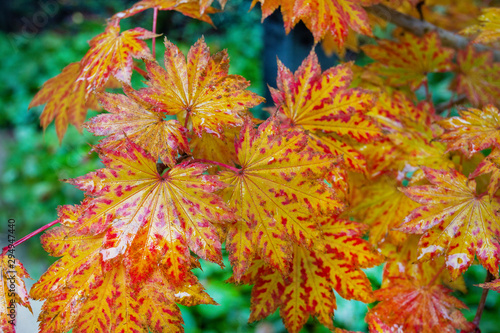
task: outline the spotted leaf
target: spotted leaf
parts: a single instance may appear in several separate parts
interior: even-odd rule
[[[333,167],[336,160],[306,150],[307,136],[300,132],[289,130],[281,132],[271,118],[255,131],[250,122],[245,125],[236,146],[237,163],[242,168],[222,172],[220,176],[222,181],[229,185],[223,194],[229,205],[235,209],[240,218],[237,223],[228,227],[227,246],[237,281],[248,267],[253,257],[257,254],[283,274],[288,272],[291,258],[292,242],[306,247],[319,246],[319,233],[316,216],[320,213],[331,213],[342,208],[343,204],[336,196],[333,190],[320,181]]]
[[[444,254],[446,258],[446,265],[454,279],[461,275],[472,263],[476,254],[479,262],[493,274],[497,274],[499,267],[500,255],[500,221],[495,212],[500,208],[496,202],[491,200],[488,194],[477,195],[475,181],[469,180],[463,175],[453,169],[448,171],[436,170],[423,167],[425,175],[432,185],[413,186],[401,189],[408,197],[422,205],[411,212],[405,219],[399,230],[411,233],[424,234],[419,243],[419,259],[431,258],[438,254]]]

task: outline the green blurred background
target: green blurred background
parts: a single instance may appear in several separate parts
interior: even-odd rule
[[[79,61],[88,49],[87,41],[104,30],[105,18],[130,6],[134,1],[107,0],[104,6],[102,1],[44,0],[5,2],[0,4],[0,141],[0,214],[2,247],[6,245],[7,219],[16,219],[16,238],[20,237],[56,219],[56,206],[79,203],[84,198],[80,191],[59,180],[80,176],[101,166],[97,156],[88,152],[97,139],[85,131],[81,135],[71,125],[62,143],[58,142],[53,123],[44,134],[37,121],[43,107],[27,110],[30,101],[45,81],[58,74],[70,62]],[[263,27],[260,22],[260,8],[249,12],[250,1],[230,0],[223,13],[212,15],[217,29],[174,12],[159,12],[157,32],[162,33],[186,52],[193,43],[204,34],[212,53],[226,48],[231,58],[230,72],[241,75],[252,82],[251,89],[261,95],[266,95],[267,89],[263,79]],[[182,307],[186,332],[286,332],[277,313],[262,322],[248,324],[251,287],[230,285],[223,282],[230,276],[230,265],[225,255],[225,270],[211,264],[203,264],[203,269],[196,272],[210,295],[221,305],[213,306]],[[35,282],[56,258],[49,257],[42,248],[37,235],[18,248],[15,254],[24,264]],[[363,320],[367,305],[354,301],[346,301],[338,297],[335,321],[337,326],[352,330],[367,331]],[[465,276],[470,291],[467,295],[457,294],[471,309],[465,312],[469,320],[473,318],[482,290],[473,285],[484,281],[485,271],[480,267],[472,267]],[[500,306],[500,298],[497,293],[490,292],[481,324],[483,332],[498,332],[498,317]],[[152,11],[150,10],[122,22],[122,30],[137,26],[152,29]],[[437,102],[445,101],[451,94],[445,90],[449,77],[437,76],[431,79],[431,88],[441,92],[433,94]],[[36,332],[36,317],[23,310],[21,332]],[[381,266],[366,271],[375,288],[381,285]],[[305,327],[303,332],[328,332],[312,318]],[[162,42],[158,38],[157,49],[158,60],[162,62]],[[137,88],[142,84],[139,76],[133,76],[133,86]],[[260,107],[255,115],[262,117],[263,113]],[[34,303],[35,313],[41,304]],[[91,111],[88,117],[97,114]]]

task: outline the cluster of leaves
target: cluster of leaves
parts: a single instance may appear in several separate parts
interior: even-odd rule
[[[228,252],[233,274],[229,282],[253,285],[250,321],[261,320],[278,310],[288,331],[299,332],[311,315],[333,331],[333,314],[336,307],[335,290],[342,297],[368,303],[379,301],[365,317],[371,332],[421,332],[473,330],[477,324],[467,322],[460,310],[466,306],[450,292],[465,289],[462,275],[476,260],[494,276],[498,277],[500,258],[500,222],[497,192],[500,186],[500,113],[495,105],[500,93],[493,51],[477,51],[473,44],[457,52],[443,46],[436,31],[419,37],[395,29],[393,38],[360,47],[374,62],[362,68],[347,62],[323,71],[313,50],[294,74],[278,60],[277,88],[270,88],[274,106],[265,122],[253,118],[249,110],[264,100],[248,90],[249,82],[239,75],[228,75],[229,59],[225,50],[212,55],[203,38],[193,45],[186,56],[166,38],[165,64],[159,65],[143,40],[157,37],[156,33],[140,28],[120,32],[120,20],[148,9],[175,10],[210,23],[211,1],[186,1],[144,0],[110,18],[105,31],[90,41],[90,49],[81,61],[68,65],[60,75],[48,81],[34,98],[30,106],[47,103],[40,120],[44,129],[54,120],[61,140],[69,123],[104,138],[94,148],[106,167],[68,181],[86,194],[80,205],[59,207],[59,225],[42,235],[42,244],[48,253],[59,258],[30,290],[30,298],[45,300],[39,319],[42,332],[158,331],[183,331],[179,305],[215,304],[192,272],[204,260],[221,265],[223,243]],[[317,40],[333,38],[338,49],[344,47],[350,30],[370,36],[375,22],[355,0],[300,1],[262,2],[263,19],[280,6],[287,31],[302,19]],[[444,118],[435,109],[428,83],[428,73],[453,72],[451,88],[473,107],[460,112],[460,117]],[[8,320],[8,255],[4,253],[0,274],[2,285],[0,322],[5,332],[14,331]],[[362,269],[385,263],[383,285],[375,292]],[[490,11],[481,19],[485,24],[468,30],[480,31],[480,41],[496,41],[498,30],[490,21]],[[134,68],[145,78],[145,88],[135,89],[129,83]],[[98,108],[98,104],[108,112],[85,121],[87,108]],[[26,293],[18,293],[16,300],[29,307]],[[107,88],[121,86],[124,94],[103,92]],[[500,279],[482,286],[499,291]],[[145,72],[134,65],[134,57],[144,61]],[[28,276],[21,264],[16,261],[20,277]],[[16,279],[16,289],[24,290],[22,279]],[[416,98],[424,86],[425,100]],[[362,1],[366,7],[380,1]],[[480,151],[493,149],[487,157]]]

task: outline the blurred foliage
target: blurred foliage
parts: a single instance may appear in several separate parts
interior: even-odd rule
[[[27,112],[28,104],[45,81],[56,75],[68,64],[82,58],[88,48],[87,41],[104,30],[105,17],[126,7],[125,2],[109,1],[104,8],[101,1],[78,2],[67,0],[68,5],[53,20],[42,30],[30,35],[0,32],[0,55],[2,59],[0,101],[0,217],[2,221],[15,217],[17,224],[16,234],[20,237],[55,219],[57,205],[78,203],[84,198],[80,191],[59,180],[80,176],[102,166],[96,154],[89,154],[90,146],[99,140],[85,131],[81,136],[72,125],[60,146],[52,124],[44,134],[39,126],[38,118],[43,108],[39,107]],[[263,96],[265,87],[262,77],[262,55],[263,40],[259,9],[249,12],[250,1],[230,0],[223,13],[212,16],[217,30],[207,24],[190,19],[176,12],[159,12],[157,31],[179,46],[184,53],[204,34],[212,53],[226,48],[231,58],[230,73],[244,75],[252,84],[250,89]],[[248,324],[251,286],[232,286],[224,282],[230,277],[230,266],[225,253],[223,270],[217,265],[204,262],[196,273],[209,293],[220,306],[181,307],[187,332],[286,332],[277,312],[262,322]],[[367,328],[363,320],[367,306],[360,302],[344,300],[337,295],[336,326],[365,332]],[[470,321],[474,316],[482,290],[472,285],[484,282],[485,270],[475,265],[465,275],[469,294],[456,293],[469,307],[466,316]],[[484,332],[496,332],[500,298],[498,293],[490,292],[481,324]],[[447,101],[454,95],[447,88],[452,76],[446,74],[433,74],[428,79],[435,103]],[[138,26],[152,29],[152,11],[146,12],[123,22],[122,29]],[[32,260],[43,261],[48,265],[56,259],[47,256],[33,238],[28,244],[35,244],[29,250]],[[375,289],[380,287],[382,270],[381,266],[365,270]],[[328,332],[314,319],[310,319],[302,332]],[[163,43],[161,37],[157,41],[157,60],[163,62]],[[15,8],[26,17],[30,17],[23,0]],[[142,77],[134,73],[132,85],[137,88],[142,85]],[[30,263],[25,266],[35,280],[42,273],[30,271]],[[390,25],[379,34],[387,37],[392,29]],[[358,57],[357,64],[369,62],[366,57]],[[425,91],[421,90],[417,92],[421,99],[425,98]],[[263,117],[262,110],[256,109],[254,115]],[[97,112],[90,112],[88,117],[94,116]],[[65,13],[74,13],[61,17]]]

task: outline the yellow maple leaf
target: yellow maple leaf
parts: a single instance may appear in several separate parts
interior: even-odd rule
[[[453,50],[442,46],[437,32],[430,32],[422,37],[418,37],[410,33],[402,33],[397,42],[388,40],[380,40],[377,45],[366,45],[360,48],[370,57],[377,61],[369,65],[369,69],[378,73],[386,79],[385,83],[390,85],[399,87],[408,85],[412,90],[416,90],[419,86],[427,80],[427,74],[434,72],[444,72],[452,70],[452,58],[454,54]]]
[[[0,254],[0,330],[5,333],[15,333],[16,324],[19,319],[17,307],[19,305],[26,307],[32,312],[27,291],[23,278],[30,278],[24,267],[19,260],[14,257],[11,252],[7,251],[7,252]]]
[[[482,15],[478,19],[481,23],[478,25],[471,26],[461,31],[463,34],[467,34],[469,35],[479,33],[475,38],[474,42],[481,43],[492,43],[498,41],[500,38],[500,8],[484,8]]]
[[[498,274],[500,259],[500,221],[495,212],[499,209],[498,204],[490,199],[489,194],[476,194],[476,184],[474,180],[469,180],[463,175],[452,169],[448,171],[437,170],[422,167],[426,177],[432,185],[413,186],[401,189],[408,197],[422,205],[411,212],[405,219],[399,230],[411,233],[424,234],[419,243],[419,259],[428,259],[442,253],[446,255],[446,264],[454,280],[472,264],[475,255],[477,255],[479,262],[493,274]]]
[[[95,135],[102,135],[107,136],[94,149],[123,149],[129,140],[148,151],[154,159],[160,159],[164,164],[175,165],[178,153],[189,152],[186,129],[176,120],[164,120],[165,113],[142,101],[131,87],[124,85],[124,91],[127,95],[103,93],[99,95],[100,104],[111,114],[102,114],[88,120],[84,126],[87,130]]]
[[[343,203],[337,198],[334,191],[321,181],[333,166],[336,160],[306,150],[307,138],[304,134],[294,131],[279,131],[277,125],[269,120],[259,127],[258,133],[253,129],[251,123],[246,124],[236,145],[237,163],[242,168],[220,173],[221,180],[230,186],[222,192],[230,207],[234,208],[241,219],[236,224],[228,226],[227,247],[235,276],[237,280],[245,271],[255,255],[260,255],[264,260],[283,273],[288,272],[293,241],[307,247],[318,246],[320,234],[317,228],[317,214],[322,213],[332,213],[343,207]]]
[[[189,51],[186,59],[177,46],[165,39],[165,70],[155,62],[146,61],[149,78],[147,82],[149,87],[139,90],[142,99],[170,114],[175,114],[180,122],[188,129],[192,129],[195,134],[200,136],[205,132],[215,135],[219,135],[232,126],[243,126],[244,119],[249,116],[247,109],[261,103],[264,99],[246,89],[250,83],[238,75],[228,75],[229,59],[226,51],[222,51],[212,56],[202,36]]]
[[[86,82],[86,96],[88,96],[95,90],[105,86],[111,75],[120,81],[129,84],[131,79],[133,64],[133,58],[153,59],[149,49],[143,39],[148,39],[156,37],[157,35],[143,28],[135,28],[120,33],[119,21],[111,21],[107,26],[105,31],[95,37],[89,42],[90,48],[89,50],[81,61],[82,68],[77,80]]]

